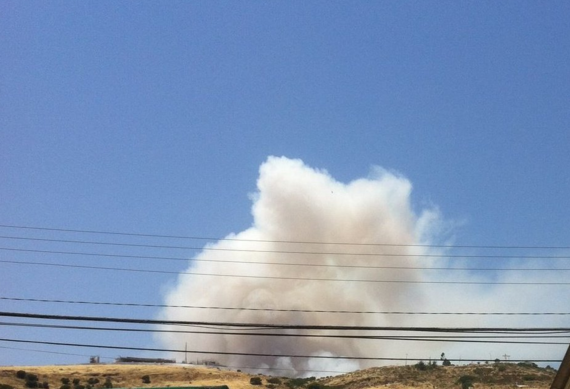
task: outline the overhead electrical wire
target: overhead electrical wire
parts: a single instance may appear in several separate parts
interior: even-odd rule
[[[0,346],[1,349],[5,349],[23,351],[42,353],[54,354],[59,355],[74,356],[89,357],[92,355],[80,354],[73,353],[57,352],[44,350],[32,349],[21,348],[4,346]],[[100,356],[100,358],[105,359],[113,360],[116,358],[110,357]]]
[[[104,302],[69,300],[23,298],[0,296],[0,300],[24,302],[45,303],[57,303],[87,305],[121,306],[138,307],[171,308],[218,310],[253,311],[276,312],[324,313],[337,314],[372,314],[395,315],[486,315],[515,316],[513,315],[532,316],[563,316],[570,315],[570,312],[433,312],[411,311],[362,311],[340,310],[322,310],[300,309],[259,308],[207,306],[191,305],[154,304],[134,303]]]
[[[385,336],[345,335],[335,334],[331,335],[317,334],[289,333],[252,333],[221,331],[194,331],[186,330],[134,328],[101,327],[56,325],[4,322],[0,322],[0,326],[59,329],[66,329],[88,331],[138,332],[155,333],[173,333],[234,336],[242,336],[285,337],[308,338],[348,339],[363,340],[413,341],[432,342],[475,343],[515,344],[538,345],[567,345],[569,342],[537,341],[506,340],[514,337],[494,337],[492,338],[502,340],[487,340],[491,337],[484,338],[476,336],[470,337],[406,336]],[[528,335],[520,338],[526,339],[549,338],[570,338],[570,334],[565,336],[546,336]]]
[[[71,229],[59,228],[0,224],[0,227],[5,228],[45,231],[50,231],[108,235],[158,238],[195,240],[248,242],[271,243],[306,244],[327,245],[366,246],[382,246],[405,247],[423,247],[446,248],[465,248],[488,249],[570,249],[570,246],[536,246],[514,245],[448,245],[426,244],[404,244],[380,243],[333,242],[311,241],[275,240],[250,239],[236,238],[225,238],[194,236],[170,235],[164,235],[144,233],[120,232],[93,230]]]
[[[168,321],[101,317],[50,315],[7,312],[0,312],[0,317],[16,317],[30,319],[129,323],[225,329],[221,331],[125,328],[0,322],[1,326],[99,331],[192,333],[210,335],[255,336],[282,336],[337,338],[375,340],[522,344],[533,345],[566,345],[567,343],[548,341],[528,341],[528,339],[570,338],[570,328],[561,327],[553,328],[506,328],[494,327],[476,328],[340,326],[211,322],[191,321]],[[487,258],[528,260],[533,259],[570,259],[569,255],[494,255],[454,255],[431,253],[417,254],[397,253],[343,252],[337,250],[329,253],[327,249],[305,251],[293,250],[269,250],[214,247],[194,247],[178,245],[130,243],[14,236],[0,236],[0,239],[71,244],[157,249],[168,249],[277,254],[355,256],[378,257],[483,259]],[[219,277],[306,281],[429,284],[494,285],[570,285],[570,282],[498,282],[387,280],[285,277],[187,272],[132,268],[93,266],[45,262],[0,260],[1,263],[35,266],[50,266],[81,269]],[[0,224],[0,228],[10,228],[28,230],[170,239],[184,239],[268,243],[358,247],[427,247],[451,249],[456,248],[538,250],[570,249],[564,246],[485,246],[328,242],[262,240],[231,238],[213,238],[66,229],[39,227],[4,225]],[[88,253],[0,247],[0,250],[57,254],[146,259],[152,259],[258,265],[322,267],[369,269],[481,271],[570,271],[570,269],[522,268],[492,268],[379,266],[268,262],[239,260],[208,260],[170,257]],[[381,312],[305,310],[161,305],[124,303],[112,303],[0,297],[0,300],[126,306],[175,307],[195,309],[215,309],[292,312],[414,315],[570,315],[570,312],[419,312],[389,311]],[[247,354],[228,352],[177,350],[68,343],[35,341],[0,338],[0,342],[32,343],[56,346],[85,347],[161,352],[188,352],[196,354],[237,355],[268,357],[314,358],[316,356],[261,354],[253,353]],[[476,334],[502,334],[502,336],[493,335],[449,336],[393,335],[375,336],[317,334],[305,333],[237,332],[239,328],[246,331],[265,330],[387,331]],[[381,358],[367,357],[317,356],[316,358],[371,360],[422,360],[411,358]],[[530,360],[536,362],[561,362],[558,360]]]
[[[513,259],[570,259],[568,255],[559,256],[555,255],[534,255],[530,256],[512,255],[460,255],[438,254],[411,254],[389,253],[374,253],[340,252],[308,251],[284,250],[267,250],[209,247],[176,246],[126,243],[77,240],[24,237],[18,236],[0,236],[0,239],[5,239],[62,243],[83,244],[99,245],[119,247],[135,247],[142,248],[175,249],[207,251],[234,252],[289,254],[318,255],[332,255],[355,256],[378,257],[443,258],[490,258]]]
[[[39,253],[44,254],[54,254],[75,255],[120,258],[146,259],[169,260],[189,262],[218,263],[265,265],[274,265],[281,266],[339,268],[371,269],[402,270],[438,270],[461,271],[559,271],[570,271],[570,268],[485,268],[463,267],[436,267],[432,266],[428,267],[408,266],[381,266],[359,265],[327,264],[317,264],[305,263],[253,261],[237,260],[228,260],[189,258],[176,257],[154,256],[132,255],[81,252],[44,250],[13,248],[0,247],[0,250],[6,251]]]
[[[186,272],[159,270],[138,269],[81,265],[77,265],[54,263],[23,261],[18,261],[0,260],[0,263],[7,263],[21,265],[28,265],[71,268],[97,270],[107,270],[128,272],[166,274],[187,275],[209,277],[244,278],[249,279],[291,280],[296,281],[344,282],[365,283],[413,284],[432,284],[455,285],[504,285],[537,286],[570,286],[570,282],[556,282],[552,281],[546,282],[533,282],[469,281],[430,281],[408,280],[397,280],[349,279],[327,278],[292,277],[276,276],[241,275],[237,274],[224,274],[191,272]]]
[[[90,344],[71,343],[65,342],[54,342],[16,339],[4,338],[0,338],[0,342],[7,342],[33,344],[90,348],[114,349],[139,351],[158,352],[181,353],[219,355],[242,356],[264,357],[287,358],[317,359],[354,360],[396,361],[414,361],[427,360],[427,358],[409,358],[367,357],[345,356],[319,355],[306,355],[284,354],[262,353],[245,353],[221,351],[187,350],[156,348],[152,348],[125,346]],[[526,362],[549,363],[558,363],[562,360],[524,358],[526,359],[511,359],[510,362]],[[475,362],[483,362],[488,360],[465,358],[460,359],[447,359],[451,362],[458,362],[468,360]]]
[[[315,370],[293,369],[266,367],[237,366],[233,365],[226,365],[225,367],[233,369],[265,370],[287,371],[298,372],[307,372],[330,373],[341,374],[348,373],[348,371],[324,370]],[[30,352],[45,353],[58,355],[77,356],[86,357],[90,357],[93,355],[71,353],[59,352],[43,350],[23,348],[4,346],[0,346],[0,349],[14,350]],[[116,360],[116,357],[104,356],[99,356],[101,359]]]
[[[91,316],[57,315],[10,312],[0,311],[0,316],[5,317],[13,317],[35,319],[78,321],[108,322],[119,323],[166,325],[201,326],[214,326],[230,328],[244,328],[294,330],[324,330],[347,331],[396,331],[446,333],[524,333],[541,334],[570,333],[570,327],[538,327],[534,328],[528,327],[433,327],[379,326],[346,326],[332,325],[280,324],[260,323],[191,321],[144,319]]]
[[[230,365],[225,365],[225,367],[233,369],[243,369],[254,370],[289,371],[299,373],[305,373],[309,372],[320,373],[324,373],[345,374],[351,372],[349,371],[325,370],[314,370],[285,368],[263,367],[240,366]]]

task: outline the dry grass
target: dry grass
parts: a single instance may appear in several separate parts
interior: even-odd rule
[[[263,386],[254,386],[250,384],[251,375],[245,373],[188,365],[104,364],[90,364],[86,365],[29,367],[0,367],[0,384],[6,384],[18,389],[24,389],[24,380],[16,378],[16,371],[21,370],[37,375],[40,382],[48,382],[51,389],[60,389],[62,378],[67,378],[71,381],[75,378],[80,379],[82,385],[86,385],[88,378],[98,378],[100,382],[94,389],[99,389],[106,378],[110,378],[115,388],[142,388],[188,386],[214,386],[227,385],[232,389],[267,389],[267,377],[263,377]],[[492,388],[497,389],[516,388],[516,384],[524,385],[528,388],[548,389],[555,375],[555,370],[510,364],[439,367],[422,371],[412,366],[377,367],[315,381],[324,389],[338,388],[349,389],[376,389],[389,387],[393,389],[462,388],[458,381],[461,376],[473,376],[474,388]],[[142,379],[146,375],[150,376],[151,384],[143,384]],[[289,389],[284,379],[282,384],[274,389]],[[306,389],[301,386],[294,389]]]
[[[189,365],[146,365],[94,364],[92,365],[50,366],[32,367],[0,367],[0,383],[7,384],[16,388],[24,388],[24,380],[16,378],[16,371],[21,370],[37,375],[40,382],[48,382],[51,389],[59,389],[62,378],[69,378],[71,382],[75,378],[79,378],[81,384],[86,385],[88,378],[97,378],[101,383],[95,386],[99,388],[108,376],[114,387],[146,387],[150,388],[164,386],[212,386],[227,385],[234,389],[252,388],[249,382],[250,376],[244,373],[229,371],[223,371],[213,368],[197,367]],[[142,379],[147,374],[150,378],[151,384],[143,384]]]
[[[555,375],[555,370],[532,367],[519,366],[515,364],[503,364],[497,365],[491,364],[489,365],[472,365],[444,367],[440,366],[422,371],[413,366],[403,366],[372,368],[322,380],[323,384],[331,386],[339,386],[346,389],[381,388],[389,387],[394,389],[413,388],[460,388],[459,379],[464,376],[472,376],[473,388],[492,388],[496,389],[517,388],[517,385],[525,385],[528,389],[533,388],[545,389],[550,387]]]

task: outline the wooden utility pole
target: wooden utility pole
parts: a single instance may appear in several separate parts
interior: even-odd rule
[[[550,389],[570,389],[570,344],[568,349],[552,384]]]

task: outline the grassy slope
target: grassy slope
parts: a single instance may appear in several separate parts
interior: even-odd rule
[[[323,384],[334,386],[343,386],[349,389],[357,389],[389,386],[393,388],[460,388],[459,379],[465,376],[471,376],[475,388],[515,388],[519,385],[525,385],[529,388],[549,388],[556,373],[553,369],[545,369],[528,366],[518,366],[514,364],[473,365],[444,367],[440,366],[422,371],[413,366],[405,366],[374,368],[358,371],[344,375],[321,380]]]
[[[266,389],[267,377],[263,377],[263,386],[251,386],[250,381],[251,375],[242,373],[188,365],[127,365],[102,364],[94,365],[27,367],[0,367],[0,384],[6,384],[18,389],[24,389],[24,380],[16,378],[16,371],[21,370],[38,375],[40,382],[50,382],[50,389],[60,389],[62,378],[79,379],[84,386],[90,377],[98,378],[100,382],[96,387],[100,387],[106,377],[110,377],[114,387],[139,387],[178,386],[204,386],[227,385],[232,389]],[[390,387],[394,389],[413,388],[459,388],[458,379],[463,376],[473,376],[474,388],[492,388],[499,389],[516,387],[516,384],[526,385],[530,388],[549,388],[555,374],[555,370],[519,366],[512,364],[501,364],[499,365],[475,365],[451,367],[439,367],[422,371],[411,366],[385,367],[373,368],[328,378],[317,380],[322,385],[355,389]],[[141,379],[145,374],[150,376],[151,384],[143,384]],[[289,389],[284,384],[275,389]]]
[[[92,365],[51,366],[33,367],[0,367],[0,383],[7,384],[16,388],[24,388],[24,380],[16,378],[16,371],[21,370],[37,375],[40,382],[48,381],[51,389],[60,389],[62,378],[79,379],[84,386],[90,377],[98,378],[100,382],[96,387],[100,387],[106,377],[110,377],[114,387],[141,387],[174,386],[200,386],[229,385],[233,388],[240,389],[249,388],[249,375],[236,372],[183,365],[135,365],[96,364]],[[151,383],[146,385],[141,382],[144,375],[149,375]]]

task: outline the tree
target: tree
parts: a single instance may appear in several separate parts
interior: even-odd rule
[[[262,383],[262,381],[260,377],[252,377],[250,380],[250,384],[253,385],[261,385]]]
[[[427,366],[426,365],[423,361],[419,361],[415,366],[418,370],[423,371],[427,370]]]
[[[462,389],[468,389],[473,386],[473,382],[475,378],[475,377],[467,375],[464,375],[458,379],[458,383],[460,383],[462,387]]]

